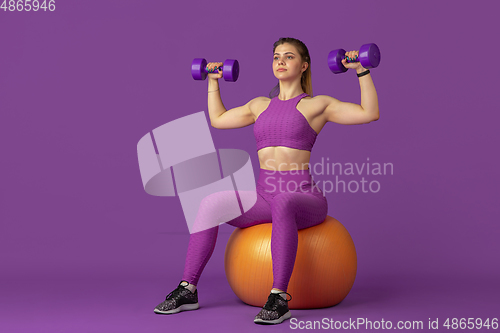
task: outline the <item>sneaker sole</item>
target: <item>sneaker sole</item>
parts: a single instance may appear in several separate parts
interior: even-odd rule
[[[289,311],[279,318],[274,320],[269,320],[257,319],[259,318],[254,319],[254,323],[259,324],[265,324],[263,325],[269,324],[269,325],[273,324],[277,324],[281,323],[285,320],[290,318],[291,316],[291,312]]]
[[[160,314],[174,314],[183,311],[195,310],[199,308],[199,303],[194,303],[196,304],[184,304],[174,309],[166,311],[163,311],[155,308],[154,311],[155,313]]]

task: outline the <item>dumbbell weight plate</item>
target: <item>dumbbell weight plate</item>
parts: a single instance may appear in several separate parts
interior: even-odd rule
[[[381,58],[380,51],[377,45],[373,43],[369,43],[371,44],[365,44],[360,48],[359,53],[359,60],[361,64],[364,68],[374,68],[378,66]]]
[[[342,59],[344,59],[346,51],[343,49],[338,49],[330,52],[328,56],[328,65],[331,71],[336,74],[346,72],[348,69],[344,67],[342,63]]]
[[[237,60],[229,59],[227,59],[224,63],[222,70],[223,72],[223,76],[226,81],[234,82],[238,79],[239,75],[239,64]]]
[[[207,75],[206,69],[207,63],[206,59],[200,58],[195,58],[192,63],[191,70],[191,72],[193,79],[198,80],[205,80]]]

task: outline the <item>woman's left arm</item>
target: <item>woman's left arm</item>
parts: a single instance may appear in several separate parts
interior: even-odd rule
[[[358,78],[361,92],[361,105],[347,102],[342,102],[334,98],[327,96],[325,96],[326,107],[324,113],[327,121],[348,125],[368,123],[379,119],[379,110],[377,93],[370,73]],[[358,74],[367,70],[358,62],[348,64],[345,59],[342,62],[345,67],[355,69]],[[351,51],[346,53],[346,56],[353,57],[358,54],[358,51]]]

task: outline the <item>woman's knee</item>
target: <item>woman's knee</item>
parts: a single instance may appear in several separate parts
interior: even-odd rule
[[[271,222],[271,211],[268,203],[254,191],[239,191],[238,193],[242,202],[243,209],[247,211],[242,212],[234,191],[219,191],[211,194],[202,199],[199,206],[195,224],[197,230],[203,230],[224,223],[237,227],[243,228],[257,224]]]
[[[222,191],[218,192],[212,193],[203,198],[200,202],[198,210],[198,215],[201,214],[215,218],[226,215],[230,212],[240,211],[239,206],[236,196],[235,191]]]
[[[241,214],[238,202],[234,191],[222,191],[218,192],[212,193],[203,198],[199,203],[193,227],[196,231],[199,231],[211,228],[217,226],[222,223],[229,221]]]

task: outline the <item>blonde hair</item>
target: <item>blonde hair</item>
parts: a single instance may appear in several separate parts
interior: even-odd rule
[[[276,47],[285,43],[289,43],[296,47],[303,61],[308,63],[308,68],[302,73],[301,82],[301,86],[304,92],[313,97],[312,85],[311,74],[311,61],[308,50],[305,44],[301,41],[294,38],[289,37],[285,38],[280,38],[273,46],[273,54],[275,53]],[[270,98],[273,98],[279,95],[280,90],[279,83],[271,91],[269,95]]]

